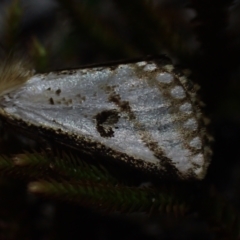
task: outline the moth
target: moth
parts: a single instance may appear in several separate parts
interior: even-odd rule
[[[57,71],[44,74],[36,74],[24,68],[21,63],[16,63],[10,67],[2,66],[0,70],[0,118],[9,124],[44,137],[51,135],[55,141],[91,155],[105,157],[113,161],[123,162],[128,166],[161,176],[173,175],[179,179],[185,180],[194,179],[203,179],[210,161],[211,151],[209,145],[210,138],[206,130],[205,119],[200,109],[201,104],[196,93],[196,87],[181,72],[174,68],[170,60],[165,57],[156,59],[89,67],[73,70]]]

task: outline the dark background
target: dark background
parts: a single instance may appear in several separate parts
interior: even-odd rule
[[[240,195],[239,189],[240,177],[239,151],[240,135],[240,34],[240,2],[227,0],[183,0],[179,1],[173,0],[152,1],[134,0],[129,1],[121,0],[87,0],[29,1],[0,1],[0,42],[2,47],[1,54],[3,59],[8,53],[29,59],[37,72],[47,72],[52,70],[74,68],[85,64],[100,63],[114,60],[127,59],[152,55],[166,54],[178,65],[191,70],[191,79],[201,86],[200,95],[206,105],[204,110],[211,120],[210,130],[215,138],[213,146],[213,158],[206,178],[202,183],[206,189],[214,188],[238,216]],[[131,215],[117,214],[107,214],[93,210],[89,207],[81,207],[58,201],[44,200],[26,193],[26,182],[17,181],[3,176],[1,182],[0,230],[2,230],[1,239],[145,239],[230,239],[231,236],[217,233],[224,226],[220,220],[217,226],[218,230],[210,227],[208,221],[198,218],[197,211],[181,220],[168,215],[163,215],[152,217],[142,214]],[[9,137],[2,129],[2,151],[15,152],[14,136]],[[10,138],[13,144],[7,145],[4,141]]]

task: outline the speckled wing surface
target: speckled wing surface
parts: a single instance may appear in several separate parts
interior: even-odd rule
[[[118,64],[110,66],[95,67],[33,75],[20,87],[0,97],[0,115],[11,122],[27,129],[34,128],[41,134],[50,132],[56,135],[56,140],[79,150],[83,150],[93,154],[99,154],[118,161],[123,161],[134,167],[162,175],[172,174],[181,179],[202,179],[209,164],[210,151],[208,145],[208,137],[193,85],[187,81],[185,77],[174,69],[170,62],[161,59],[154,61],[144,61]]]

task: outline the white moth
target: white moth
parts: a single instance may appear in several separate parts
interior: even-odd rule
[[[44,136],[49,134],[53,135],[56,141],[92,155],[98,155],[118,161],[126,162],[130,166],[149,172],[155,173],[161,176],[170,175],[182,179],[202,179],[205,175],[211,153],[208,146],[209,138],[206,132],[202,115],[193,85],[187,81],[185,77],[174,69],[170,61],[164,58],[156,60],[117,64],[110,66],[95,67],[33,75],[29,72],[23,70],[20,63],[15,65],[15,75],[9,70],[2,69],[0,79],[2,87],[0,98],[0,117],[9,123]],[[6,84],[11,78],[13,83],[18,81],[22,84]]]

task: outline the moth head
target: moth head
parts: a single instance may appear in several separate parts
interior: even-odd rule
[[[12,57],[7,58],[7,59],[0,61],[0,96],[2,96],[12,91],[22,85],[29,79],[33,76],[34,72],[34,70],[32,70],[30,62],[24,59],[19,59],[17,58],[15,59]]]

